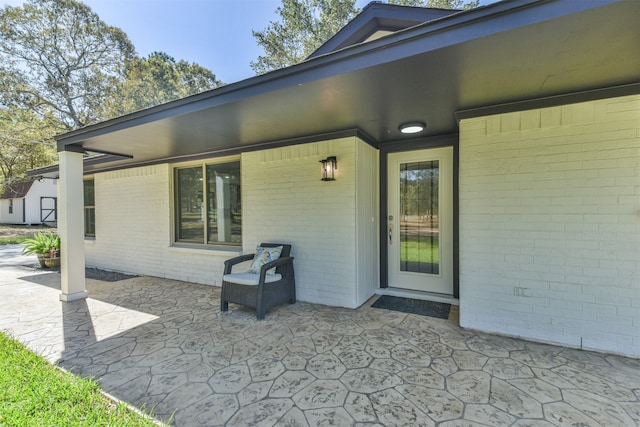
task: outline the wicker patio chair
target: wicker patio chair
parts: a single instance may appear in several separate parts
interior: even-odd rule
[[[288,302],[292,304],[296,302],[295,278],[294,274],[293,259],[290,255],[292,245],[271,243],[261,243],[261,248],[274,248],[282,245],[280,257],[263,265],[260,269],[259,274],[247,272],[239,273],[232,273],[233,266],[242,262],[253,260],[255,254],[242,255],[225,261],[224,276],[223,275],[220,310],[224,312],[228,310],[228,303],[234,303],[251,307],[256,309],[256,315],[259,320],[264,319],[266,311],[275,306]],[[275,267],[275,274],[271,275],[266,272]]]

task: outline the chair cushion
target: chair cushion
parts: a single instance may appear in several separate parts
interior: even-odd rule
[[[249,273],[259,274],[262,266],[267,263],[278,259],[282,251],[283,247],[281,246],[267,248],[258,246],[252,263],[248,270]],[[267,275],[275,275],[275,268],[267,270]]]
[[[237,284],[248,285],[258,285],[259,281],[259,274],[252,273],[248,272],[241,273],[227,274],[222,277],[224,281],[233,283]],[[269,283],[277,281],[282,279],[282,275],[278,274],[271,275],[265,275],[265,283]]]

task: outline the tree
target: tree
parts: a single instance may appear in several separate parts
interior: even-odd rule
[[[107,25],[87,6],[76,0],[26,0],[22,7],[5,7],[0,10],[0,177],[6,181],[23,179],[25,170],[50,163],[55,157],[53,135],[95,123],[99,121],[216,87],[221,84],[210,71],[198,65],[175,59],[163,53],[154,53],[145,58],[138,57],[126,34],[119,29]]]
[[[266,29],[262,31],[253,31],[253,35],[256,39],[259,46],[264,49],[265,55],[259,56],[256,61],[250,64],[256,74],[261,74],[301,62],[327,40],[340,30],[351,19],[360,11],[355,6],[355,0],[282,0],[282,6],[278,7],[276,11],[281,17],[280,21],[271,21]]]
[[[275,10],[280,16],[280,21],[272,21],[264,31],[253,31],[253,35],[266,53],[250,64],[256,74],[261,74],[302,62],[306,58],[343,27],[360,12],[355,6],[355,0],[282,0],[282,5]],[[471,0],[464,4],[465,0],[388,0],[390,4],[425,7],[455,9],[462,8],[467,9],[479,6],[479,0]]]
[[[163,52],[155,52],[144,58],[136,57],[126,62],[125,80],[119,83],[118,98],[107,99],[104,105],[105,111],[104,115],[112,117],[139,110],[215,88],[222,84],[211,71],[197,64],[184,61],[178,61]]]
[[[0,103],[7,107],[33,111],[40,117],[51,115],[67,130],[72,130],[104,119],[96,113],[103,111],[100,104],[114,95],[123,76],[125,62],[134,56],[134,48],[125,33],[115,27],[108,26],[87,6],[75,0],[27,0],[22,7],[7,6],[0,11]]]
[[[41,118],[30,111],[11,108],[0,108],[0,174],[2,178],[0,184],[23,180],[27,170],[51,163],[55,157],[55,143],[50,137],[61,129],[55,127],[52,121],[45,118]]]

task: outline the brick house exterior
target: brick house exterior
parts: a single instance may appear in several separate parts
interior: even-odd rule
[[[444,16],[415,18],[418,9],[372,4],[313,56],[301,64],[60,136],[62,204],[71,218],[82,210],[82,200],[75,199],[79,172],[95,180],[95,239],[75,235],[74,219],[64,219],[68,250],[98,267],[219,286],[224,260],[268,240],[292,243],[299,300],[354,309],[376,294],[408,296],[460,304],[460,326],[511,336],[640,357],[640,59],[637,55],[640,30],[633,17],[640,7],[634,0],[599,0],[594,2],[513,0]],[[439,253],[450,260],[450,287],[442,293],[395,283],[392,259],[398,244],[398,214],[388,201],[396,197],[392,174],[396,153],[415,154],[417,167],[424,153],[449,148],[453,157],[450,188],[439,195],[451,203],[451,253]],[[213,183],[215,165],[238,164],[241,200],[232,212],[215,211],[213,198],[180,198],[183,169]],[[233,245],[199,244],[182,239],[188,214],[192,225],[226,215],[243,237]],[[86,297],[79,266],[63,262],[63,300]],[[320,181],[320,161],[330,156],[338,158],[336,181]],[[428,126],[423,133],[407,136],[399,131],[403,123],[417,120]],[[83,150],[108,152],[107,157],[81,162]],[[57,174],[58,167],[32,172]],[[217,231],[203,225],[209,239]]]

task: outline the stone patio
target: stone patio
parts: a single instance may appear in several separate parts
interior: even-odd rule
[[[457,326],[457,310],[446,320],[370,308],[371,301],[355,311],[305,303],[287,304],[268,313],[265,321],[256,321],[253,312],[232,304],[228,313],[219,312],[219,288],[150,277],[139,277],[116,282],[86,281],[90,299],[68,303],[58,301],[60,275],[24,266],[3,265],[0,269],[0,327],[65,369],[97,379],[108,394],[142,408],[152,409],[156,417],[177,426],[566,426],[640,426],[640,360],[547,345],[464,330]]]

